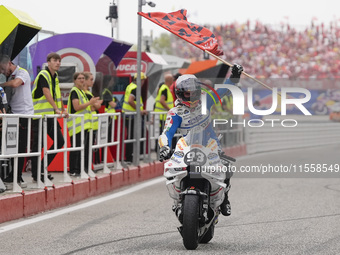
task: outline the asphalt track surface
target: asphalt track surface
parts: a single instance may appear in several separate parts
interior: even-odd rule
[[[145,187],[134,185],[137,191],[133,191],[130,186],[98,198],[85,201],[77,205],[78,209],[73,206],[0,225],[0,254],[129,254],[340,254],[340,173],[329,178],[313,178],[301,176],[297,178],[285,178],[284,174],[273,178],[261,173],[261,177],[243,178],[234,175],[230,196],[232,204],[232,216],[228,217],[221,216],[213,239],[209,244],[199,245],[196,251],[186,251],[176,228],[179,224],[171,209],[172,202],[168,194],[162,177],[152,180],[153,184],[149,186],[150,181],[144,183]],[[240,158],[236,165],[276,164],[309,163],[316,161],[328,164],[339,163],[339,144],[311,149],[303,149],[269,153]],[[91,206],[82,206],[86,203],[97,203]],[[31,220],[37,221],[26,225]]]

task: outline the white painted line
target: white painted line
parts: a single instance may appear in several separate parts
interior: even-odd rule
[[[49,219],[65,214],[78,210],[86,208],[100,203],[127,195],[142,189],[156,184],[161,182],[165,182],[165,177],[160,177],[155,179],[154,179],[122,191],[103,197],[86,202],[79,205],[74,206],[59,210],[55,212],[50,213],[30,219],[24,220],[17,223],[10,224],[2,227],[0,227],[0,234],[5,232],[19,228],[25,226],[45,220]]]

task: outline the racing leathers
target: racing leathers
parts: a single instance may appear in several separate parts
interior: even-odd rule
[[[202,104],[200,101],[195,107],[189,107],[180,103],[177,99],[175,102],[175,107],[168,111],[166,120],[163,132],[160,136],[158,141],[160,148],[161,154],[161,158],[165,159],[169,158],[170,149],[173,136],[174,136],[177,131],[184,137],[186,136],[191,129],[199,126],[209,135],[203,136],[205,137],[215,139],[220,148],[220,143],[213,129],[211,121],[210,110],[212,106],[215,102],[214,101],[218,100],[217,96],[213,95],[215,98],[208,97],[206,105],[207,107],[206,112],[204,115],[202,109]],[[216,91],[221,98],[226,95],[230,95],[230,91],[225,88],[221,88]],[[229,78],[225,83],[235,85]],[[203,141],[205,144],[209,141]]]

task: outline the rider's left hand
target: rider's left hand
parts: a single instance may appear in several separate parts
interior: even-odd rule
[[[242,74],[243,69],[242,65],[237,64],[235,63],[232,68],[231,73],[230,80],[234,83],[238,83],[240,79],[241,74]]]
[[[160,158],[161,163],[162,161],[170,158],[170,150],[169,146],[164,146],[160,148],[160,153],[159,151]]]

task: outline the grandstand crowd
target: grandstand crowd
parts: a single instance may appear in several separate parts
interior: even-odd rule
[[[283,24],[278,27],[266,25],[258,21],[252,23],[248,21],[242,24],[235,22],[230,24],[215,26],[210,26],[210,30],[214,33],[224,53],[222,57],[229,62],[234,62],[242,64],[246,70],[257,78],[278,78],[301,79],[321,79],[325,78],[332,79],[340,78],[340,60],[339,56],[340,42],[340,27],[332,23],[327,28],[324,24],[316,25],[312,21],[310,26],[303,29],[298,30],[287,24]],[[180,39],[174,38],[172,45],[173,50],[176,55],[197,60],[202,60],[203,56],[202,52]]]

